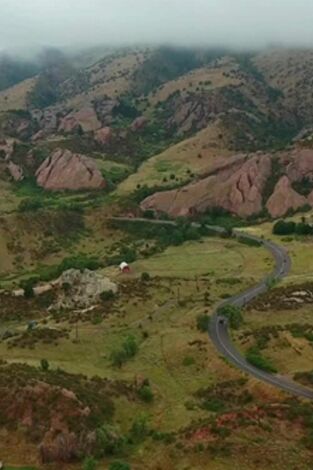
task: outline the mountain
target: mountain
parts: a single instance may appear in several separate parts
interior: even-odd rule
[[[14,138],[14,151],[4,160],[18,166],[26,178],[34,178],[43,158],[37,154],[47,157],[60,147],[103,162],[111,161],[128,165],[130,175],[117,187],[117,195],[124,196],[146,186],[148,194],[157,193],[142,203],[141,207],[167,211],[170,215],[203,212],[219,207],[242,217],[265,215],[276,217],[310,204],[313,196],[300,194],[302,181],[312,182],[311,129],[313,125],[311,82],[313,62],[313,52],[309,50],[269,50],[253,53],[237,53],[220,49],[215,50],[162,47],[157,49],[149,48],[123,49],[103,52],[103,57],[90,66],[90,55],[70,57],[53,50],[46,52],[38,74],[9,86],[0,92],[0,130],[3,147]],[[288,167],[292,164],[301,166],[301,175],[290,178]],[[179,195],[175,208],[171,208],[164,200]],[[283,191],[287,193],[289,203],[280,203],[278,195]],[[260,172],[258,183],[254,183],[254,174]],[[213,181],[214,193],[207,190]],[[13,64],[7,61],[8,74]],[[34,161],[30,168],[30,153]]]

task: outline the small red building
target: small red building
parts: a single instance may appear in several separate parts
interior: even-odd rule
[[[122,262],[119,267],[120,271],[123,273],[128,273],[130,272],[130,268],[128,264],[129,263],[123,262]]]

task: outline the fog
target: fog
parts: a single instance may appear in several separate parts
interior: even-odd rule
[[[291,46],[313,46],[313,0],[307,0],[85,0],[0,0],[0,50],[30,52],[46,46],[63,47],[77,47],[101,44],[110,46],[121,45],[164,43],[213,46],[219,45],[244,48],[263,47],[271,44]]]

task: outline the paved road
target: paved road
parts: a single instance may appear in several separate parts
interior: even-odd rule
[[[212,315],[208,332],[211,339],[218,351],[232,363],[243,371],[261,380],[296,396],[313,399],[313,391],[290,380],[277,374],[272,374],[261,370],[248,363],[234,345],[230,337],[227,322],[223,317],[219,316],[216,310]],[[242,307],[262,293],[266,291],[269,279],[279,280],[288,275],[291,267],[291,261],[286,250],[277,244],[237,230],[233,230],[233,236],[238,237],[242,237],[259,242],[270,252],[275,262],[275,266],[273,271],[255,286],[220,303],[218,307],[231,304]],[[115,218],[115,220],[135,221],[142,221],[157,224],[162,224],[175,225],[174,221],[153,220],[138,218]],[[222,227],[214,226],[206,226],[211,230],[219,234],[226,233]],[[200,224],[192,224],[196,227]]]

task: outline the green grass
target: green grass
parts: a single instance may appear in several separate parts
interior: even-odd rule
[[[181,246],[168,248],[163,254],[137,261],[131,265],[132,273],[121,278],[116,266],[104,269],[105,273],[118,282],[133,282],[138,279],[137,288],[124,292],[115,303],[116,313],[105,317],[101,323],[93,324],[89,322],[78,324],[79,343],[73,343],[76,333],[72,324],[70,340],[60,339],[59,346],[37,344],[34,350],[18,347],[8,350],[5,343],[0,343],[0,355],[4,360],[24,362],[38,366],[43,357],[48,360],[52,368],[60,367],[70,372],[129,380],[138,375],[149,378],[154,396],[153,403],[140,405],[149,408],[149,412],[161,428],[168,431],[187,425],[192,417],[196,419],[202,415],[201,410],[187,411],[185,404],[198,389],[215,382],[220,373],[227,374],[228,366],[220,360],[205,334],[196,329],[196,317],[205,311],[209,312],[222,296],[240,291],[245,286],[250,285],[263,276],[268,268],[263,249],[255,250],[235,242],[211,237],[202,241],[188,242]],[[138,353],[120,368],[112,367],[111,354],[130,335],[134,335],[138,344]],[[134,403],[125,409],[122,400],[117,412],[122,424],[126,428],[139,405]],[[229,278],[237,274],[241,265],[241,283],[232,285],[214,282],[220,277]],[[146,294],[142,289],[141,272],[148,272],[153,280],[148,281]],[[51,318],[48,324],[53,327],[69,326],[67,322],[56,324]],[[7,325],[24,331],[23,321],[19,327],[13,324]],[[197,345],[197,340],[203,343],[202,350]],[[207,301],[207,291],[211,295]],[[193,359],[182,362],[188,357]]]

